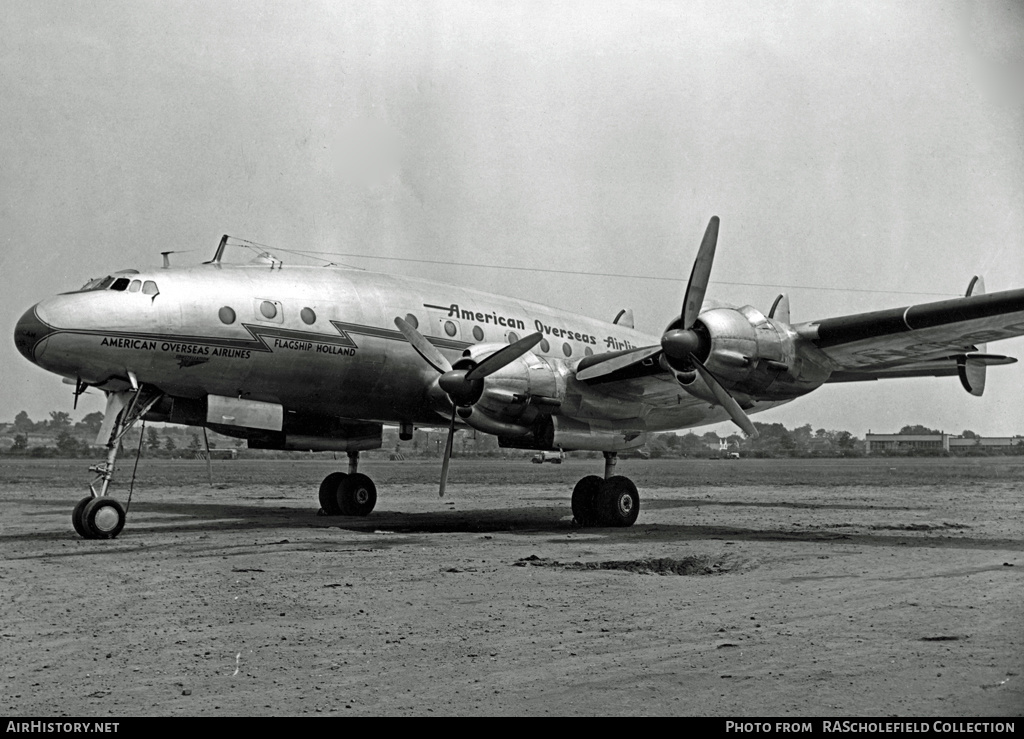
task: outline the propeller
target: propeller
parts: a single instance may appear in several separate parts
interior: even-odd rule
[[[751,438],[756,438],[759,434],[747,415],[714,375],[700,360],[697,355],[706,356],[710,351],[709,336],[694,327],[704,300],[710,278],[717,242],[720,220],[716,215],[709,221],[690,275],[680,317],[661,338],[661,346],[670,364],[677,369],[697,371],[705,383],[711,390],[719,404],[728,412],[731,419]]]
[[[716,248],[720,221],[716,215],[709,221],[690,275],[679,319],[673,322],[661,338],[660,346],[643,347],[587,366],[577,372],[577,379],[586,381],[607,375],[659,354],[663,355],[674,369],[688,372],[697,371],[718,402],[729,414],[731,419],[751,438],[756,438],[759,434],[747,415],[714,375],[702,362],[700,357],[706,358],[710,352],[710,336],[696,324],[708,286]]]
[[[443,459],[439,493],[439,497],[444,497],[457,415],[467,419],[471,414],[472,405],[478,401],[484,390],[484,378],[498,371],[528,352],[542,340],[541,332],[533,333],[497,351],[469,369],[455,369],[443,354],[407,321],[400,317],[396,317],[394,323],[420,356],[439,373],[438,384],[447,394],[453,405],[453,409]]]
[[[680,317],[661,338],[661,346],[670,364],[677,369],[696,370],[714,395],[719,404],[728,412],[731,419],[752,439],[758,436],[757,430],[737,402],[699,359],[697,355],[706,356],[710,351],[708,334],[694,328],[707,290],[716,248],[720,219],[715,215],[709,221],[690,275]]]

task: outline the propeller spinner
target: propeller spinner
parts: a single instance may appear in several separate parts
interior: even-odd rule
[[[481,397],[484,387],[483,379],[498,371],[528,352],[541,341],[542,335],[538,332],[527,336],[497,351],[469,369],[454,369],[445,356],[408,322],[397,316],[394,324],[422,358],[440,374],[438,384],[447,394],[453,405],[453,409],[443,459],[439,493],[442,498],[445,491],[457,414],[467,419],[471,413],[471,406]]]

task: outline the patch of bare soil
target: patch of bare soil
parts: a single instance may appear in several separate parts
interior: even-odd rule
[[[143,715],[435,715],[1020,716],[1024,705],[1024,580],[1021,496],[1024,460],[974,460],[864,460],[688,462],[622,460],[617,471],[636,480],[642,498],[639,521],[629,529],[577,528],[568,507],[572,484],[599,469],[600,461],[570,460],[560,466],[455,459],[448,497],[438,500],[436,463],[365,461],[361,468],[378,484],[378,507],[368,518],[318,517],[317,484],[336,464],[322,461],[215,462],[212,487],[203,463],[142,460],[123,534],[113,541],[81,541],[71,528],[70,515],[88,477],[83,461],[0,461],[0,710],[9,715],[107,717]],[[127,502],[126,482],[114,494]]]
[[[636,560],[623,560],[596,562],[580,562],[564,563],[539,557],[534,554],[514,562],[515,566],[533,566],[556,567],[573,570],[617,570],[639,574],[668,575],[678,575],[685,576],[722,574],[734,569],[723,561],[718,561],[706,556],[690,556],[679,559],[673,558],[647,558]]]

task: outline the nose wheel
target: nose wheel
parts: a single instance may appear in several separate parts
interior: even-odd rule
[[[77,533],[82,537],[88,539],[113,539],[121,532],[125,523],[125,510],[119,501],[109,496],[83,498],[75,507],[72,514],[72,523]]]

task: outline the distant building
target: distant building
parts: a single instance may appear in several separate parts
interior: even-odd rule
[[[934,451],[940,450],[950,453],[965,453],[972,449],[982,449],[989,451],[1009,450],[1013,445],[1024,444],[1024,437],[1019,436],[1009,437],[968,438],[944,433],[936,434],[876,434],[868,433],[865,438],[866,454],[890,451],[929,450]]]

